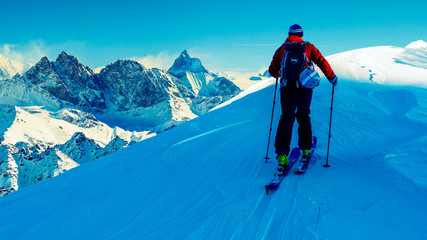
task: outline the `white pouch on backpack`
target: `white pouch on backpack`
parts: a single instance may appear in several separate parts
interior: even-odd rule
[[[304,70],[303,70],[300,75],[300,81],[302,86],[306,88],[313,89],[320,84],[320,77],[318,73],[313,69],[312,68],[308,68]]]

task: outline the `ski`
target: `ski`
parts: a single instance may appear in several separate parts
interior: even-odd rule
[[[270,182],[268,183],[270,184],[265,185],[267,196],[269,193],[269,189],[277,188],[284,178],[289,172],[297,161],[301,154],[300,148],[298,147],[294,147],[296,148],[293,148],[289,156],[289,168],[285,169],[282,168],[281,170],[274,174],[274,176]]]
[[[312,149],[311,147],[311,152],[308,158],[306,159],[301,158],[301,159],[295,172],[297,174],[301,174],[305,173],[307,169],[310,162],[312,156],[313,156],[317,143],[317,138],[313,136],[312,143],[313,141]]]

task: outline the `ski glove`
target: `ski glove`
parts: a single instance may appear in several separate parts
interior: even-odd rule
[[[331,84],[336,85],[337,84],[337,80],[338,80],[337,76],[335,75],[333,79],[329,80]]]

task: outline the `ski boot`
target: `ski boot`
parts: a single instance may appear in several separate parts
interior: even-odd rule
[[[310,158],[311,152],[311,150],[309,149],[307,150],[301,150],[302,152],[302,162],[308,162]]]
[[[285,169],[289,169],[289,160],[287,155],[283,155],[279,154],[276,158],[277,158],[279,167],[278,170],[280,171],[284,171]]]

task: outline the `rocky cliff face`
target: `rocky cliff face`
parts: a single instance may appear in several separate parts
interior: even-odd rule
[[[167,78],[163,78],[155,74],[151,71],[145,68],[136,61],[128,60],[119,60],[107,66],[100,72],[99,76],[105,86],[104,91],[107,95],[109,99],[108,100],[116,111],[127,111],[132,109],[141,107],[145,108],[153,106],[168,99],[167,88],[171,87],[171,83]]]
[[[90,68],[79,63],[75,57],[71,56],[64,52],[62,52],[55,62],[50,62],[47,57],[42,58],[38,63],[24,74],[24,77],[32,84],[46,91],[56,98],[60,100],[64,106],[75,106],[87,111],[103,111],[106,107],[105,102],[105,98],[99,88],[101,83],[97,77]]]

